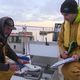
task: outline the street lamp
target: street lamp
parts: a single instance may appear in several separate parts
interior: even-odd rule
[[[23,34],[22,32],[23,36],[23,54],[25,54],[25,47],[24,36],[25,38],[24,32],[26,31],[26,27],[23,27],[23,32],[22,30]]]

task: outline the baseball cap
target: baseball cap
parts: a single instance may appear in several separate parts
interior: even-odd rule
[[[5,25],[8,25],[11,29],[15,30],[16,28],[14,26],[14,22],[12,18],[9,18],[5,20]]]

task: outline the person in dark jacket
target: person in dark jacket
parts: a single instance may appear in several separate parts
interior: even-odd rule
[[[14,61],[19,63],[22,64],[24,63],[24,61],[20,59],[19,58],[16,54],[10,47],[7,42],[7,40],[9,36],[13,29],[15,29],[14,24],[14,22],[12,18],[8,17],[4,17],[0,18],[0,80],[10,80],[11,76],[13,75],[15,71],[20,70],[19,64],[18,66],[16,63],[12,64],[11,63],[7,63],[6,56],[11,59],[14,60]]]

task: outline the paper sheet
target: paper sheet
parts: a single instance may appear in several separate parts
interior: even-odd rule
[[[53,68],[58,67],[58,66],[63,64],[66,63],[74,61],[75,59],[71,57],[72,58],[68,58],[57,62],[52,65],[51,68]]]

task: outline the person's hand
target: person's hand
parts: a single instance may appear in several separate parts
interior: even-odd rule
[[[61,58],[66,59],[68,57],[68,53],[69,52],[65,51],[61,54],[60,53]]]
[[[28,64],[30,62],[25,60],[19,59],[18,59],[18,63],[24,64]]]
[[[19,65],[18,65],[14,63],[10,64],[9,65],[9,69],[12,71],[19,71],[20,69]]]
[[[71,56],[76,60],[79,60],[80,56],[79,58],[79,55],[75,54]]]

